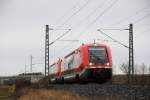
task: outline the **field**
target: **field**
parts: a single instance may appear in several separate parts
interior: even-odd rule
[[[89,83],[85,84],[61,84],[51,85],[48,87],[40,87],[40,85],[38,84],[26,85],[28,84],[23,85],[21,82],[18,87],[14,85],[10,86],[0,86],[0,100],[121,100],[122,98],[125,100],[134,100],[132,99],[141,100],[150,100],[150,93],[149,95],[150,89],[150,78],[148,75],[144,76],[139,75],[134,77],[134,79],[129,85],[127,76],[123,75],[115,75],[117,76],[113,76],[112,81],[107,83],[99,84],[93,84]],[[39,83],[42,84],[44,83]]]

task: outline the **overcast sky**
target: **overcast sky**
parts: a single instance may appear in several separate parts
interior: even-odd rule
[[[130,23],[133,23],[134,31],[134,45],[135,63],[141,64],[142,63],[149,65],[150,57],[149,45],[150,41],[149,37],[150,37],[150,0],[0,0],[0,75],[13,75],[24,72],[25,66],[27,63],[27,71],[30,72],[30,55],[34,56],[33,63],[43,63],[41,64],[37,64],[33,66],[33,72],[44,72],[44,43],[45,29],[45,25],[48,24],[53,28],[66,29],[72,29],[67,35],[62,38],[62,40],[68,39],[75,40],[79,39],[79,42],[69,43],[71,42],[63,42],[57,41],[54,45],[50,46],[50,63],[52,63],[58,59],[58,57],[63,57],[83,43],[90,43],[96,40],[96,42],[103,43],[109,45],[112,51],[113,61],[113,65],[117,66],[123,62],[128,62],[128,49],[116,43],[112,42],[105,42],[100,40],[103,39],[111,40],[103,35],[96,29],[103,28],[122,28],[120,29],[128,28]],[[125,44],[128,45],[128,31],[102,30],[106,33]],[[50,41],[55,40],[59,36],[63,34],[67,30],[55,30],[50,32]],[[118,73],[120,72],[118,67],[115,67],[115,72]]]

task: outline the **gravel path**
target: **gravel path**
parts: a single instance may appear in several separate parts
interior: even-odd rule
[[[144,86],[128,85],[119,85],[103,84],[96,84],[93,83],[89,84],[59,84],[51,85],[50,88],[54,89],[59,90],[59,89],[73,92],[81,96],[87,97],[90,100],[150,100],[150,86]]]

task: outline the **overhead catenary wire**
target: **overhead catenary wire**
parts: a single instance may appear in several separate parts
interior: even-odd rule
[[[140,18],[133,22],[133,24],[137,24],[138,23],[146,18],[148,18],[150,15],[150,13],[149,13],[145,15],[141,18]],[[125,29],[117,29],[115,30],[120,30],[121,31],[115,34],[118,34],[123,30]],[[101,29],[104,30],[112,30],[112,29]],[[116,29],[113,29],[114,30]]]
[[[80,25],[84,20],[86,20],[91,16],[99,9],[103,7],[108,0],[105,0],[101,3],[91,12],[83,19],[79,21],[80,22],[76,24],[75,27],[77,26],[81,26]]]
[[[116,35],[125,30],[129,30],[127,29],[123,28],[125,29],[121,28],[119,29],[115,28],[117,29],[113,28],[100,28],[100,30],[111,30],[120,31],[114,34]]]
[[[68,42],[69,41],[74,42],[78,42],[80,40],[57,40],[59,41]]]
[[[67,31],[60,36],[50,43],[48,44],[51,45],[57,41],[64,36],[69,33],[70,30],[71,32],[71,29],[67,29],[69,30]]]
[[[111,39],[121,45],[127,48],[130,48],[128,46],[124,44],[110,36],[105,33],[99,29],[98,30],[99,32]]]
[[[111,28],[100,28],[100,30],[120,30],[118,31],[125,30],[129,30],[127,29],[120,29],[122,28],[118,29],[113,28],[115,29]]]
[[[149,4],[147,5],[134,13],[132,13],[132,15],[126,17],[116,22],[109,26],[111,26],[118,25],[124,22],[125,22],[131,18],[141,13],[143,13],[143,11],[149,8]]]
[[[80,32],[80,34],[75,38],[80,38],[83,34],[82,33],[88,29],[93,26],[93,25],[98,19],[99,21],[99,17],[100,18],[108,11],[116,4],[118,0],[114,0],[111,4],[98,15],[91,23],[87,25],[87,26],[84,30],[84,31]]]
[[[140,22],[141,20],[139,20]],[[141,19],[141,18],[140,18]]]
[[[125,45],[118,41],[114,40],[115,41],[127,48],[129,47]]]
[[[117,42],[113,40],[102,39],[96,39],[101,41],[104,42]]]
[[[141,21],[150,16],[150,13],[147,14],[141,18],[140,18],[132,23],[136,24],[139,23]]]
[[[90,3],[90,1],[92,1],[92,0],[87,0],[86,3],[82,6],[75,12],[67,20],[66,19],[64,23],[61,24],[59,27],[61,27],[70,21],[69,20],[71,20],[78,13],[83,9]],[[52,42],[50,43],[51,46],[52,44],[58,40],[58,38]],[[72,9],[75,8],[75,6]],[[72,42],[74,42],[73,40]],[[59,39],[61,39],[59,38]],[[78,4],[78,3],[77,3]],[[71,30],[70,30],[71,31]],[[65,34],[66,35],[66,34]]]
[[[72,7],[67,11],[56,21],[56,25],[60,23],[59,22],[63,19],[65,19],[63,18],[67,16],[66,15],[74,9],[76,8],[76,6],[80,4],[81,0],[79,0],[75,3],[76,4],[72,6],[74,7]]]
[[[75,38],[80,38],[83,34],[82,33],[91,27],[92,27],[94,23],[98,20],[100,19],[98,18],[100,18],[108,11],[116,4],[118,0],[114,0],[107,8],[102,11],[104,12],[102,12],[89,24],[87,26],[84,30],[84,31],[80,32],[80,34]]]
[[[147,19],[149,15],[150,17],[150,13],[147,14],[141,18],[140,18],[133,22],[135,24],[136,24],[145,19],[146,17]],[[144,7],[144,8],[137,12],[138,13],[146,9],[148,7]],[[112,30],[112,29],[101,29],[104,30]],[[116,29],[117,30],[123,31],[122,30],[124,29]],[[134,16],[129,16],[129,18],[132,17]],[[127,20],[123,20],[122,23],[123,22]],[[121,33],[119,32],[117,33],[115,34],[117,34]],[[121,23],[121,20],[120,22],[117,24]],[[125,19],[129,20],[126,18],[125,18]],[[114,31],[115,29],[113,29]]]
[[[104,10],[104,11],[97,16],[94,20],[95,21],[91,21],[93,22],[89,24],[85,29],[85,30],[92,26],[96,21],[97,20],[101,17],[110,9],[116,4],[118,0],[114,0],[116,1],[112,1],[114,2],[110,4],[110,6],[105,9]],[[70,43],[64,46],[63,49],[72,44],[74,42],[70,42]],[[79,32],[81,33],[76,37],[74,38],[79,38],[84,34],[80,34],[84,32]],[[62,49],[61,48],[61,50],[62,50]]]
[[[146,30],[142,32],[140,32],[136,33],[140,35],[138,36],[136,35],[137,38],[139,38],[139,36],[143,35],[144,33],[144,35],[149,32],[150,32],[150,28]],[[142,33],[142,34],[141,35],[141,33]]]
[[[141,13],[143,13],[143,11],[148,9],[149,8],[149,4],[145,6],[131,15],[120,20],[115,23],[114,23],[109,26],[113,26],[120,25],[120,24],[125,22],[131,18]],[[138,21],[133,22],[134,24],[137,23],[142,20],[146,17],[147,17],[147,15],[145,16],[144,17],[137,20]],[[119,31],[121,32],[117,32],[116,35],[120,33],[121,33],[122,30]]]
[[[88,25],[86,29],[87,29],[92,26],[95,22],[99,20],[100,16],[101,17],[108,11],[116,4],[118,0],[114,0],[116,1],[112,1],[114,2],[101,13],[89,24]]]
[[[85,4],[83,5],[75,12],[70,16],[59,26],[57,27],[62,27],[63,26],[67,23],[70,21],[68,20],[70,20],[83,9],[93,0],[87,0]]]
[[[139,33],[146,33],[150,31],[150,28],[146,30],[142,32]]]

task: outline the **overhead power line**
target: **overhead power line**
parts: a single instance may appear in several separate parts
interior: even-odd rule
[[[80,40],[57,40],[59,41],[68,42],[69,41],[74,42],[78,42]]]
[[[137,15],[141,13],[146,9],[149,8],[149,4],[147,5],[141,9],[137,11],[131,15],[122,19],[111,25],[111,26],[118,25],[116,24],[120,25],[119,24],[124,22]]]
[[[82,1],[81,0],[77,0],[79,1],[75,3],[76,4],[71,7],[73,8],[71,8],[67,11],[56,21],[56,25],[60,23],[59,22],[63,19],[64,19],[65,16],[74,9],[75,9],[77,5],[80,5],[78,4]]]
[[[113,24],[111,26],[117,25],[118,23],[118,25],[125,22],[131,18],[141,13],[145,10],[149,8],[149,4],[147,5],[141,9],[137,11],[133,14],[125,18],[124,18]],[[139,19],[133,22],[134,24],[139,22],[145,18],[149,16],[149,15],[150,14],[146,15]],[[116,33],[119,34],[121,32]],[[134,17],[134,19],[135,19],[135,18]]]
[[[100,14],[97,18],[96,16],[96,18],[91,24],[87,26],[85,30],[90,27],[102,16],[110,9],[114,6],[113,5],[119,0],[116,0],[108,7],[101,13]],[[68,44],[63,48],[65,48],[70,45],[71,45],[72,42]],[[80,33],[76,38],[82,37],[81,36],[82,34]]]
[[[150,29],[148,29],[146,30],[142,32],[140,32],[136,33],[140,35],[138,36],[136,35],[137,38],[141,37],[141,35],[145,34],[143,35],[147,35],[144,33],[150,32]]]
[[[110,28],[112,29],[108,28],[100,28],[100,30],[129,30],[127,29],[114,29]]]
[[[68,30],[70,29],[60,28],[49,28],[49,30]]]
[[[89,1],[93,1],[91,0],[87,0],[85,4],[83,5],[75,12],[64,21],[59,27],[61,27],[65,25],[65,24],[69,22],[69,20],[70,20],[83,9],[91,2]]]
[[[139,33],[146,33],[150,31],[150,28],[146,30],[142,32]]]
[[[98,21],[100,17],[101,17],[108,11],[116,4],[118,0],[114,0],[116,1],[112,1],[114,2],[101,13],[88,25],[86,29],[90,27],[96,22],[97,22],[97,19]]]
[[[110,9],[116,4],[118,0],[114,0],[116,1],[112,1],[114,2],[110,4],[110,6],[105,9],[104,10],[104,11],[99,14],[93,21],[89,24],[88,25],[83,32],[79,32],[81,33],[75,38],[80,38],[83,34],[82,33],[86,30],[90,28],[97,20],[101,17]]]
[[[140,21],[144,20],[145,18],[148,18],[148,16],[150,16],[150,13],[149,13],[141,18],[140,18],[133,22],[135,24],[139,23]],[[119,21],[116,24],[118,24],[124,22],[124,21],[127,21],[125,20],[126,19],[128,20],[130,18],[134,16],[129,16],[130,17],[124,18],[124,20],[123,19]],[[141,12],[149,7],[148,6],[145,6],[144,8],[136,12],[135,14],[137,14]],[[112,30],[112,29],[102,29],[102,30]],[[116,29],[116,30],[122,30],[122,29]],[[120,32],[116,34],[119,34]],[[121,22],[121,21],[123,21]],[[115,25],[115,24],[114,24]],[[114,29],[113,29],[114,30]]]
[[[96,13],[97,10],[103,7],[106,2],[107,1],[109,0],[105,0],[101,3],[90,13],[83,19],[79,21],[80,22],[76,24],[75,27],[80,25],[84,20],[86,20],[95,13]]]
[[[102,39],[96,39],[101,41],[104,42],[117,42],[113,40]]]
[[[60,36],[50,43],[48,44],[51,45],[64,36],[69,33],[70,30],[71,32],[71,29],[67,29],[69,30],[67,31]]]
[[[120,31],[114,34],[115,36],[121,33],[122,31],[127,30],[129,29],[122,29],[124,28],[120,29],[122,28],[118,29],[114,29],[110,28],[112,29],[108,28],[100,28],[100,30],[113,30]]]
[[[133,22],[135,24],[136,24],[145,19],[146,17],[147,19],[150,15],[150,13],[148,13],[148,14],[144,16],[141,18],[140,18]],[[115,30],[120,30],[120,31],[125,29],[112,29]],[[103,30],[113,30],[111,29],[100,29]],[[119,34],[121,32],[116,33]],[[127,30],[126,28],[125,30]]]
[[[115,39],[105,33],[99,29],[97,30],[102,33],[104,35],[116,42],[121,45],[127,48],[130,48],[128,46]]]
[[[107,11],[113,7],[114,4],[115,6],[115,2],[116,4],[118,0],[114,0],[116,1],[113,1],[113,3],[111,3],[109,7],[108,7],[102,12],[89,24],[87,26],[84,30],[84,31],[80,32],[78,36],[75,38],[80,38],[83,34],[82,33],[91,27],[98,19],[104,15]]]
[[[139,23],[141,21],[146,18],[150,16],[150,13],[148,13],[148,14],[137,20],[132,23],[136,24]]]
[[[103,15],[110,9],[114,6],[113,5],[119,0],[116,0],[108,7],[101,13],[100,14],[97,18],[96,16],[96,19],[89,25],[85,28],[85,30],[92,26],[96,21],[97,20]],[[82,32],[75,38],[78,38],[82,36],[84,34],[80,34],[84,32]],[[72,42],[70,43],[66,45],[65,45],[63,49],[69,46],[69,44],[70,46]]]

